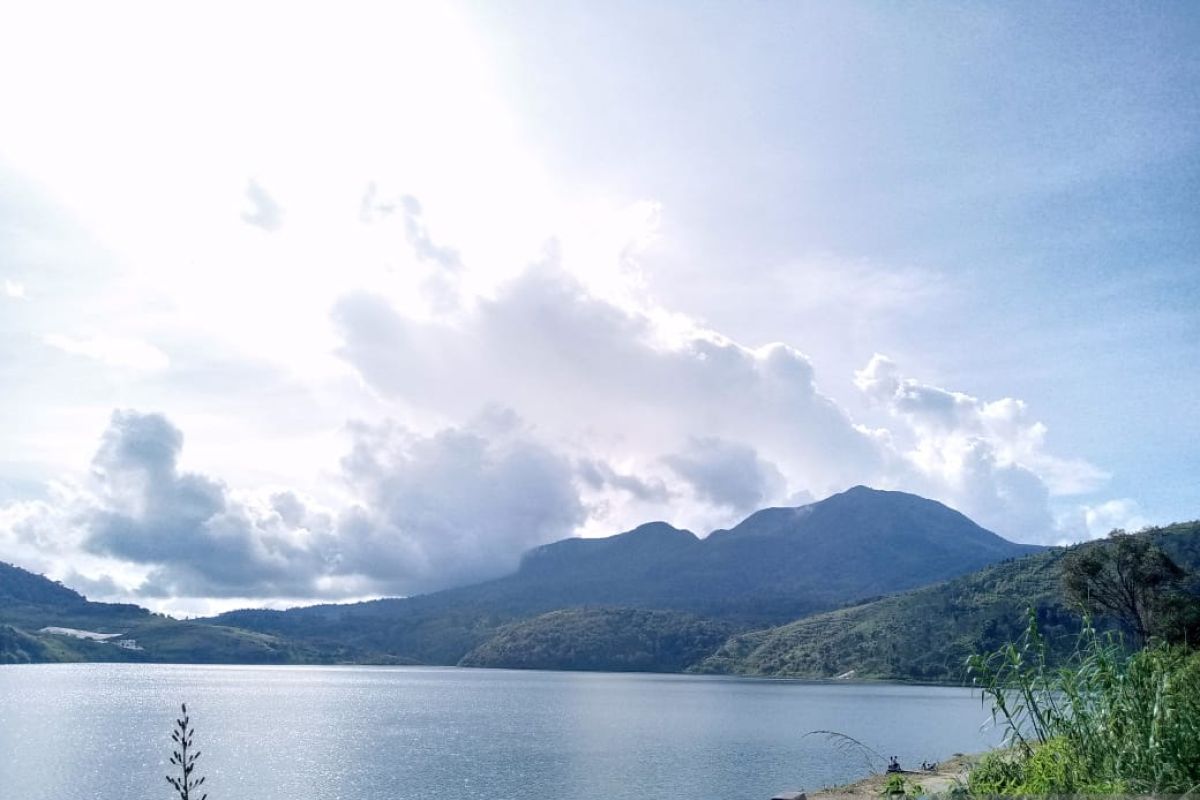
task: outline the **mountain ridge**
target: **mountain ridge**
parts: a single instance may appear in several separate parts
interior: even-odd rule
[[[570,538],[540,546],[526,554],[515,573],[481,583],[408,598],[391,598],[346,605],[330,604],[270,612],[251,610],[227,612],[210,621],[286,636],[305,636],[367,650],[374,649],[432,663],[456,663],[506,625],[553,611],[574,608],[632,608],[675,612],[724,621],[743,630],[779,624],[855,601],[941,581],[996,561],[1040,550],[1037,546],[1009,542],[940,503],[910,494],[858,487],[797,509],[763,509],[728,531],[718,531],[703,539],[663,522],[648,523],[610,537],[595,539]]]
[[[703,537],[658,520],[603,539],[569,538],[531,549],[513,573],[489,581],[406,598],[388,598],[351,604],[325,604],[284,610],[243,609],[200,620],[169,620],[136,607],[92,603],[66,587],[24,586],[23,591],[48,592],[42,609],[11,599],[0,603],[0,622],[50,644],[38,631],[47,624],[101,631],[95,620],[107,619],[108,629],[153,645],[153,651],[121,658],[167,659],[187,656],[186,641],[205,640],[200,660],[245,659],[270,662],[483,663],[492,657],[518,663],[516,640],[537,641],[548,663],[571,663],[570,644],[558,641],[568,629],[594,642],[640,648],[638,654],[612,652],[610,666],[623,669],[662,657],[662,668],[676,668],[682,653],[691,653],[671,627],[702,633],[707,643],[717,631],[730,635],[779,625],[875,597],[935,583],[1042,548],[1007,541],[939,502],[904,493],[858,487],[802,507],[761,509],[735,526]],[[115,656],[101,645],[67,642],[72,659]],[[636,622],[639,635],[619,636],[617,619]],[[509,638],[484,647],[502,632]],[[604,661],[588,655],[590,669]]]

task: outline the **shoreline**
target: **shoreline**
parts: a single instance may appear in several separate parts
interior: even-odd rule
[[[981,754],[956,754],[940,763],[935,771],[905,771],[900,774],[911,784],[922,786],[922,795],[942,795],[961,785],[965,787],[969,770],[982,758]],[[885,772],[872,774],[853,782],[839,786],[823,788],[804,792],[809,800],[865,800],[869,798],[876,800],[881,797],[883,789],[891,775]]]
[[[926,680],[886,677],[856,677],[852,678],[749,674],[684,670],[680,671],[600,669],[565,669],[443,664],[381,660],[343,661],[326,660],[268,661],[202,661],[135,659],[89,659],[76,660],[51,660],[12,662],[0,662],[0,666],[25,666],[78,664],[187,666],[292,667],[407,667],[512,672],[665,676],[787,683],[855,686],[894,685],[966,689],[975,690],[979,687],[964,682]]]

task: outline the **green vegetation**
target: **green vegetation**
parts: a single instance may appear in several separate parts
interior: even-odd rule
[[[54,652],[50,644],[9,625],[0,625],[0,664],[35,663],[40,662],[66,660]]]
[[[1077,617],[1062,601],[1060,588],[1062,551],[1054,550],[995,565],[945,583],[805,618],[783,626],[736,635],[694,669],[701,672],[777,677],[828,678],[852,672],[854,678],[951,682],[960,683],[965,679],[965,660],[973,653],[994,648],[1019,635],[1020,629],[1011,622],[1022,618],[1025,606],[1033,605],[1044,628],[1059,642],[1077,631]]]
[[[925,790],[921,785],[907,779],[902,775],[894,774],[889,776],[880,791],[880,795],[887,798],[916,797],[921,797],[925,795]]]
[[[1147,536],[1134,536],[1117,529],[1109,535],[1108,546],[1077,549],[1068,555],[1063,566],[1066,597],[1072,605],[1112,617],[1129,632],[1140,647],[1153,637],[1169,641],[1185,641],[1199,629],[1200,625],[1187,571]]]
[[[209,663],[313,663],[340,660],[338,649],[323,649],[311,643],[298,643],[268,634],[169,618],[129,604],[94,603],[60,584],[8,564],[0,563],[0,663],[107,661],[144,661]],[[117,646],[114,642],[93,641],[61,634],[41,632],[48,626],[119,635],[115,641],[132,641],[136,649]]]
[[[1072,655],[1082,618],[1064,591],[1064,563],[1071,557],[1104,552],[1120,543],[1119,537],[1066,548],[1056,548],[995,564],[946,582],[862,604],[812,616],[785,625],[734,636],[712,656],[694,667],[694,671],[757,676],[827,678],[853,671],[854,678],[963,683],[967,678],[965,664],[971,654],[992,651],[1021,636],[1026,609],[1032,607],[1052,661],[1059,664]],[[1200,596],[1196,575],[1200,570],[1200,521],[1151,529],[1130,538],[1155,544],[1193,576],[1172,585],[1186,597]],[[1096,620],[1100,630],[1121,630],[1120,618]]]
[[[1114,635],[1100,635],[1088,624],[1080,635],[1077,649],[1064,665],[1054,667],[1047,644],[1033,618],[1021,639],[986,656],[973,656],[969,668],[993,706],[994,717],[1005,727],[1007,749],[990,754],[970,773],[969,788],[974,795],[1182,794],[1200,791],[1200,652],[1160,641],[1130,655]]]
[[[675,612],[628,609],[573,609],[552,612],[504,627],[495,636],[463,658],[460,665],[530,669],[638,671],[679,672],[712,652],[731,634],[730,624]]]

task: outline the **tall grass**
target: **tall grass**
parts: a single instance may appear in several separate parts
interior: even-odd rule
[[[1200,791],[1200,654],[1178,646],[1154,645],[1130,655],[1113,636],[1102,636],[1086,623],[1071,660],[1056,668],[1048,662],[1046,644],[1032,615],[1022,639],[986,656],[972,656],[967,668],[993,708],[993,718],[1004,727],[1007,749],[987,756],[971,773],[969,785],[973,794],[1028,794],[1133,793],[1180,794]]]

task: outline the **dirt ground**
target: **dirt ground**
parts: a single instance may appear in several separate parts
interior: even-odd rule
[[[965,785],[969,768],[978,760],[978,756],[960,755],[940,763],[935,771],[907,770],[901,773],[908,783],[920,785],[925,795],[934,795],[947,793],[957,785]],[[865,800],[869,798],[879,800],[881,792],[890,776],[886,774],[877,774],[844,786],[807,792],[808,800]]]

